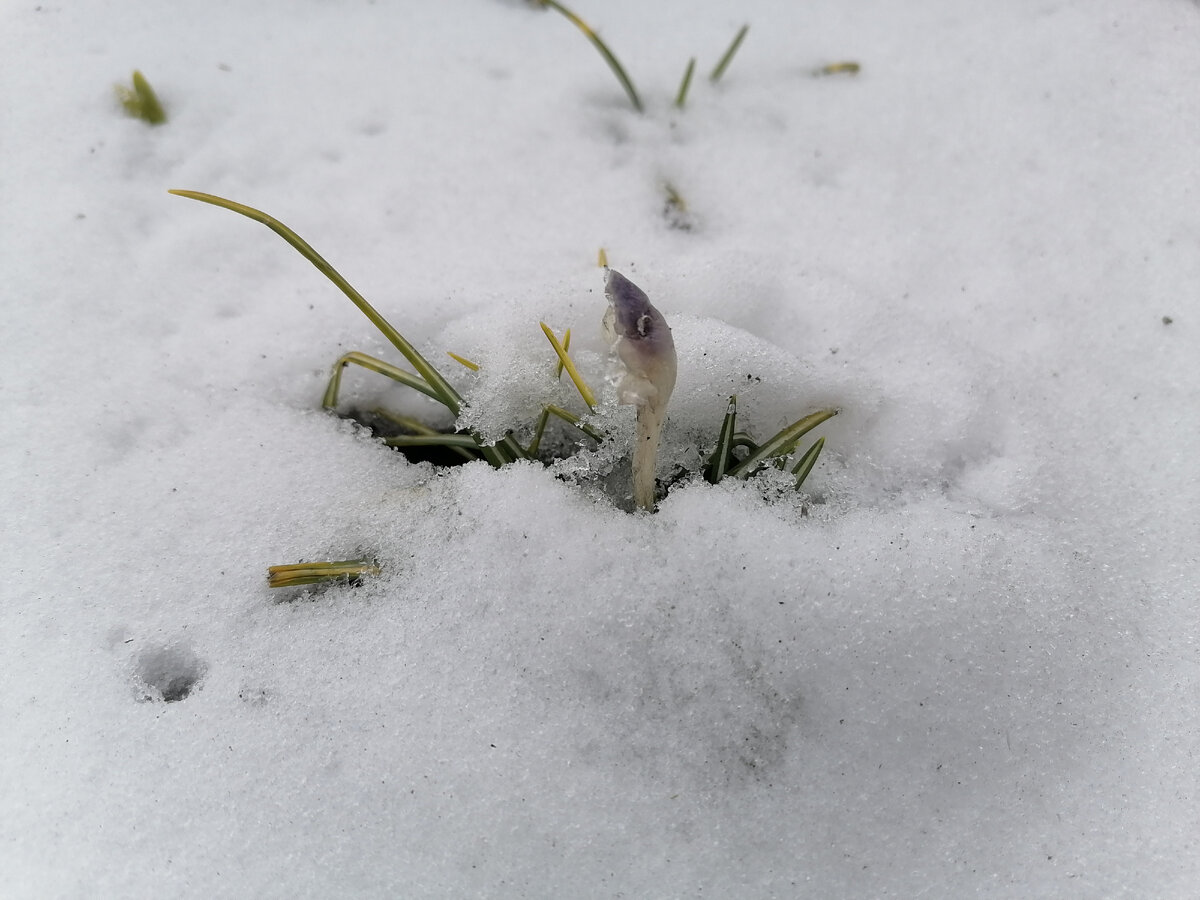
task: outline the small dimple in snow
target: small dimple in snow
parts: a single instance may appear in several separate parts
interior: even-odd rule
[[[139,701],[177,702],[187,698],[201,683],[207,668],[203,660],[190,649],[183,646],[159,646],[146,649],[139,653],[135,662],[135,678]]]

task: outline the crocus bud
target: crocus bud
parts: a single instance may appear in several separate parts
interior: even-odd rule
[[[610,305],[604,319],[604,326],[613,347],[624,366],[625,373],[618,387],[618,402],[637,407],[637,427],[633,452],[633,495],[636,506],[651,511],[654,507],[656,457],[665,411],[676,381],[677,361],[671,330],[660,312],[652,305],[644,292],[617,271],[608,269],[606,283],[606,292]]]

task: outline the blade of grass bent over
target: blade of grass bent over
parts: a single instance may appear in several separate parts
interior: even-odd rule
[[[634,108],[639,113],[643,112],[643,105],[631,81],[622,66],[613,54],[590,26],[574,13],[554,0],[537,0],[542,6],[555,9],[574,24],[598,50],[622,85]]]
[[[335,363],[323,400],[323,409],[333,409],[337,405],[343,369],[350,364],[354,364],[392,379],[427,395],[436,400],[441,401],[440,397],[426,381],[413,374],[386,362],[357,351],[350,351]]]
[[[213,195],[195,191],[174,189],[168,192],[233,211],[265,225],[289,243],[346,295],[409,361],[434,392],[433,396],[458,415],[463,402],[462,398],[453,387],[348,281],[295,232],[269,214],[243,204]]]

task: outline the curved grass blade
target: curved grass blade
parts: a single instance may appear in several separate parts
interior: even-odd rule
[[[792,470],[797,477],[795,487],[799,490],[812,470],[823,448],[825,441],[825,437],[821,437],[803,454]]]
[[[574,13],[555,0],[538,0],[542,6],[553,8],[573,23],[582,32],[601,54],[621,84],[635,109],[639,113],[643,112],[643,105],[632,83],[624,69],[614,55],[590,26]]]
[[[337,405],[343,369],[350,364],[354,364],[392,379],[427,395],[440,402],[441,399],[427,382],[415,375],[386,362],[357,351],[351,351],[339,359],[336,363],[322,402],[323,408],[332,409]]]
[[[736,421],[736,395],[730,397],[719,435],[717,445],[712,454],[705,469],[705,478],[711,483],[718,484],[726,474],[729,466],[733,459],[732,452]]]
[[[738,50],[748,31],[749,25],[745,24],[738,31],[731,44],[710,75],[710,81],[717,82],[723,75]]]
[[[838,409],[824,409],[813,413],[788,426],[763,443],[744,460],[728,473],[740,478],[747,478],[764,462],[775,457],[791,453],[799,439],[818,425],[837,414]]]
[[[291,245],[349,298],[413,366],[433,391],[432,395],[457,415],[463,403],[462,398],[443,376],[339,273],[305,241],[283,223],[266,213],[240,203],[213,195],[195,191],[174,189],[169,193],[217,206],[240,214],[267,226]]]

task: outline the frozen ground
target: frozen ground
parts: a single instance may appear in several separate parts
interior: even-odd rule
[[[649,109],[636,116],[599,56],[563,17],[518,3],[210,3],[6,4],[0,14],[0,253],[4,273],[0,653],[0,882],[7,897],[1192,897],[1200,880],[1197,403],[1200,378],[1199,6],[1183,0],[971,2],[575,2],[632,71]],[[449,348],[486,364],[477,382],[445,365],[477,399],[514,384],[513,418],[528,422],[549,353],[536,322],[574,329],[580,359],[603,385],[601,245],[673,322],[682,371],[663,466],[691,458],[737,389],[745,421],[760,437],[821,404],[841,406],[806,499],[764,482],[676,485],[655,516],[627,514],[595,486],[534,465],[436,470],[407,462],[318,408],[329,364],[348,348],[390,354],[368,322],[310,266],[261,225],[165,193],[171,187],[211,191],[272,211],[311,241],[433,359]],[[267,564],[375,553],[385,576],[282,603],[264,584]],[[158,89],[172,118],[159,129],[122,116],[111,89],[137,66]],[[751,33],[719,86],[698,78],[684,112],[669,103],[689,54],[706,73],[743,20]],[[347,402],[418,403],[357,369],[347,373]],[[690,231],[668,227],[661,184],[668,179],[689,202]],[[851,58],[860,75],[811,78],[815,66]],[[147,680],[185,694],[177,703],[147,698]]]

